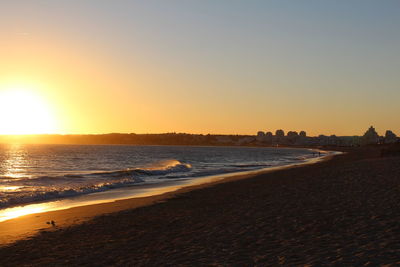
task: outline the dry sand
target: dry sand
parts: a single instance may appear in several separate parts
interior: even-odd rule
[[[144,207],[122,211],[98,217],[78,225],[43,232],[37,236],[0,249],[0,266],[61,265],[69,266],[114,265],[127,266],[192,265],[255,265],[262,266],[281,265],[294,266],[298,265],[325,266],[374,266],[387,264],[400,265],[400,157],[381,157],[377,148],[366,150],[357,150],[322,163],[262,174],[248,179],[241,179],[174,195],[168,200]],[[88,206],[86,213],[94,212],[93,206]]]

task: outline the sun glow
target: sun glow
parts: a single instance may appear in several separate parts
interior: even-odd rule
[[[20,89],[12,89],[8,90],[0,91],[0,134],[7,135],[36,134],[40,134],[55,133],[57,130],[55,120],[47,104],[39,94],[35,94],[32,90]]]

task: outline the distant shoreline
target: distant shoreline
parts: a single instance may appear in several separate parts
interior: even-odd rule
[[[16,143],[29,144],[33,144],[96,145],[149,145],[208,146],[252,146],[273,147],[277,146],[284,147],[317,147],[321,146],[342,147],[356,147],[368,144],[386,144],[400,142],[396,135],[389,131],[392,135],[385,136],[380,136],[374,131],[372,137],[350,136],[337,136],[333,135],[329,136],[322,135],[316,136],[307,136],[303,130],[299,135],[297,132],[289,131],[286,136],[282,130],[280,135],[276,134],[259,132],[257,135],[242,135],[198,134],[176,133],[148,134],[136,134],[132,133],[128,134],[115,133],[107,134],[75,134],[71,135],[53,134],[31,135],[0,135],[0,144]]]

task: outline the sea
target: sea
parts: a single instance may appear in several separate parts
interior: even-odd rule
[[[184,181],[200,180],[206,177],[231,174],[236,174],[294,164],[300,164],[319,157],[322,154],[310,149],[284,148],[250,147],[210,147],[188,146],[144,146],[122,145],[38,145],[4,144],[0,146],[0,210],[17,206],[22,206],[34,203],[52,201],[103,192],[113,192],[118,189],[133,190],[144,185],[148,188],[161,186]]]

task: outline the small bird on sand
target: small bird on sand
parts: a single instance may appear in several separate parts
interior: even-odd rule
[[[56,226],[55,221],[53,220],[50,221],[45,223],[50,224],[54,227]]]

